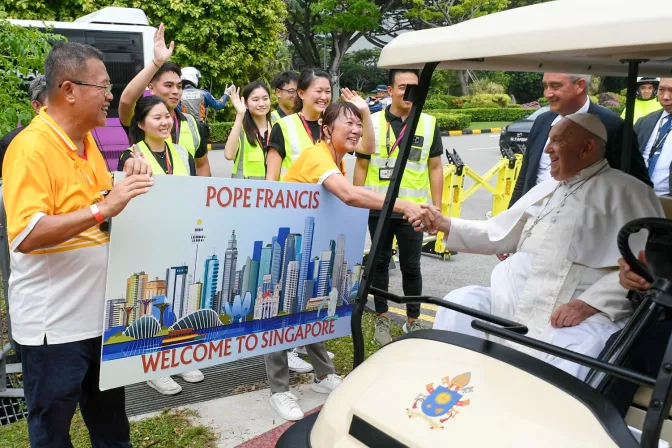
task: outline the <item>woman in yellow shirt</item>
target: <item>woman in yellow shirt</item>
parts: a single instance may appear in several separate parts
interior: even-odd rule
[[[344,155],[353,152],[359,143],[362,133],[362,113],[356,105],[350,102],[340,102],[331,105],[325,110],[320,131],[325,138],[315,145],[304,150],[291,166],[282,180],[286,182],[321,184],[346,204],[357,207],[380,210],[383,206],[385,197],[380,194],[352,184],[345,178]],[[296,401],[297,399],[289,390],[289,369],[287,355],[283,351],[266,355],[265,361],[272,395],[270,402],[272,407],[286,420],[298,420],[304,416]],[[324,343],[306,345],[306,351],[315,369],[313,388],[316,392],[328,393],[337,387],[341,379],[335,372],[333,364],[329,358]],[[404,200],[396,199],[393,211],[401,213],[412,222],[420,220],[426,224],[430,221],[432,214],[418,205]]]
[[[362,133],[362,115],[360,111],[354,104],[347,102],[340,102],[331,105],[326,110],[323,117],[322,130],[325,140],[321,141],[316,145],[304,151],[292,165],[284,176],[283,181],[290,182],[321,184],[329,191],[347,204],[355,207],[379,210],[383,207],[385,196],[362,187],[355,186],[346,179],[343,158],[347,153],[352,153],[357,145]],[[418,205],[401,199],[396,199],[393,211],[401,213],[412,222],[419,219],[427,225],[432,216]]]

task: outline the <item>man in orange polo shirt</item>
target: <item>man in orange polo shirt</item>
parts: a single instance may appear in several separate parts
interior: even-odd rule
[[[123,388],[101,392],[98,387],[109,236],[100,225],[121,212],[132,198],[145,193],[153,184],[148,162],[136,156],[125,165],[126,178],[112,187],[111,175],[90,131],[106,123],[107,109],[112,99],[110,80],[100,52],[92,47],[76,43],[56,43],[44,62],[48,104],[10,144],[3,163],[4,184],[3,189],[10,249],[9,310],[13,326],[13,335],[21,354],[31,447],[72,447],[69,434],[70,424],[78,403],[94,447],[131,447]]]

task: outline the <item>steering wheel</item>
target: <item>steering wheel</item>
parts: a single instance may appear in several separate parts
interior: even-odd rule
[[[617,243],[619,251],[633,272],[644,278],[647,282],[652,283],[660,277],[672,279],[672,220],[660,218],[641,218],[632,221],[623,226],[618,234]],[[629,236],[642,230],[646,229],[649,233],[645,250],[646,266],[633,254],[629,245]]]

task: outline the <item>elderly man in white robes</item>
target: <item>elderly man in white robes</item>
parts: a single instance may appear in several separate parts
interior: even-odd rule
[[[636,218],[664,216],[662,207],[653,190],[642,182],[610,167],[604,157],[607,131],[599,119],[589,114],[579,113],[567,116],[552,128],[545,152],[550,155],[552,178],[537,185],[508,210],[487,221],[475,221],[443,217],[437,211],[427,227],[445,232],[444,247],[462,252],[485,254],[516,253],[496,266],[492,273],[490,287],[472,286],[454,290],[446,296],[446,300],[524,324],[529,328],[528,336],[593,357],[599,355],[610,335],[621,328],[632,310],[624,289],[619,285],[617,235],[623,225]],[[483,333],[471,328],[472,317],[446,309],[439,309],[433,328],[486,337]],[[589,369],[568,361],[511,343],[506,344],[544,360],[581,379],[585,378]],[[421,231],[424,223],[414,222],[415,229]]]

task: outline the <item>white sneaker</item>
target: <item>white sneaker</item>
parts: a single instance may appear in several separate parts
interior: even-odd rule
[[[307,351],[305,348],[305,346],[301,346],[294,349],[296,353],[297,353],[300,355],[307,356]],[[334,358],[334,354],[331,352],[327,351],[328,356],[330,360],[333,360]]]
[[[294,372],[301,373],[308,373],[313,370],[313,366],[309,363],[300,358],[296,351],[292,350],[287,352],[289,370]]]
[[[199,370],[193,370],[195,371],[191,371],[180,373],[179,376],[185,381],[191,383],[196,383],[200,382],[204,380],[204,376],[202,372]]]
[[[147,381],[148,385],[160,393],[166,395],[174,395],[180,393],[182,390],[181,386],[177,383],[170,377],[161,377],[156,379]]]
[[[339,385],[341,381],[341,377],[335,374],[330,374],[322,380],[314,379],[310,387],[317,393],[329,394]]]
[[[297,397],[290,392],[286,392],[273,394],[270,399],[270,405],[283,419],[291,421],[297,421],[302,419],[304,415],[297,402]]]

